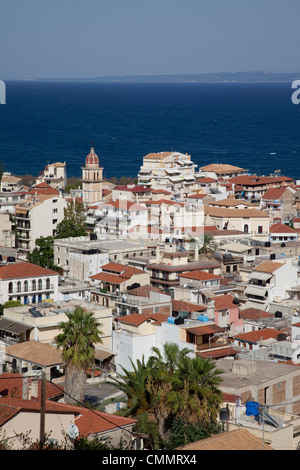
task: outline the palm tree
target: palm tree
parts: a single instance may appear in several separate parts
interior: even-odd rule
[[[187,357],[178,364],[178,378],[176,392],[178,399],[178,416],[184,418],[188,415],[190,421],[196,424],[200,424],[205,426],[216,421],[220,405],[222,401],[222,392],[218,387],[221,381],[222,370],[216,368],[215,363],[210,360],[197,356],[193,358]]]
[[[112,382],[108,381],[106,382],[115,386],[118,390],[122,391],[127,398],[126,401],[126,407],[123,411],[126,416],[137,416],[145,411],[151,410],[151,395],[146,386],[151,374],[151,370],[145,362],[143,357],[141,361],[137,360],[136,366],[131,359],[130,359],[133,370],[130,371],[122,367],[123,374],[117,374],[116,378],[112,378]]]
[[[62,356],[66,364],[65,371],[65,402],[74,404],[83,402],[85,393],[86,371],[87,366],[95,361],[95,343],[102,343],[101,335],[103,334],[100,330],[101,324],[97,322],[92,313],[88,313],[78,306],[73,313],[67,313],[68,322],[61,322],[59,326],[62,331],[56,338],[57,348],[62,348]]]
[[[137,431],[147,435],[146,446],[152,449],[159,448],[159,436],[157,431],[156,422],[153,412],[153,391],[150,386],[151,381],[152,371],[149,361],[146,364],[143,356],[141,360],[137,360],[136,364],[130,359],[132,370],[128,370],[122,367],[123,374],[118,373],[117,376],[107,383],[112,385],[124,393],[125,397],[117,400],[126,403],[125,407],[120,410],[118,414],[125,416],[132,416],[137,420],[136,427]],[[113,400],[107,400],[111,403]]]
[[[214,252],[216,248],[216,245],[214,237],[210,235],[206,234],[204,234],[202,247],[199,249],[199,253],[202,254],[206,254]]]
[[[154,440],[153,424],[157,425],[158,434],[161,440],[166,439],[172,423],[178,418],[197,424],[207,425],[215,421],[222,398],[221,392],[218,388],[220,381],[221,370],[216,369],[214,362],[198,356],[194,357],[189,354],[193,351],[187,348],[180,349],[177,344],[165,343],[162,353],[156,346],[152,348],[153,355],[145,362],[144,358],[135,365],[131,360],[132,368],[131,372],[123,367],[123,374],[119,374],[112,383],[127,396],[126,406],[121,413],[126,416],[131,416],[137,419],[137,430],[148,434],[150,443],[154,448],[157,443],[157,435]]]

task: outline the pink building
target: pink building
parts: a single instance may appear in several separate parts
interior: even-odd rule
[[[239,319],[239,307],[238,303],[235,303],[235,298],[229,294],[224,295],[216,296],[210,299],[214,301],[215,317],[215,323],[219,326],[223,328],[227,328],[232,333],[241,332],[243,328],[243,319]]]

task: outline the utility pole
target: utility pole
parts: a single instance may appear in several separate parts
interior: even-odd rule
[[[40,444],[41,448],[43,447],[45,438],[45,411],[46,391],[46,372],[44,368],[42,369],[41,380],[41,404],[40,425]]]

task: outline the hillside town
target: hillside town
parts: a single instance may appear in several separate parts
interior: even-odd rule
[[[121,438],[128,438],[134,449],[143,449],[143,434],[134,433],[136,419],[117,414],[122,407],[124,393],[108,387],[106,381],[125,371],[133,371],[136,363],[149,360],[155,347],[162,351],[167,343],[176,344],[179,350],[190,349],[192,357],[209,358],[223,374],[219,385],[222,395],[218,423],[227,431],[182,447],[191,450],[230,448],[236,442],[248,449],[297,450],[300,445],[300,182],[275,170],[273,175],[259,176],[252,174],[249,169],[221,163],[211,163],[198,168],[190,155],[172,150],[142,155],[140,169],[133,184],[115,184],[104,178],[105,163],[92,147],[82,159],[81,183],[67,191],[67,162],[49,163],[30,186],[25,185],[21,177],[4,171],[1,180],[0,199],[0,288],[2,312],[0,318],[0,435],[8,437],[13,448],[19,445],[15,432],[26,434],[29,422],[34,439],[39,437],[42,387],[38,379],[44,370],[47,378],[45,406],[46,426],[53,442],[60,443],[66,434],[71,442],[79,434],[86,438],[97,437],[104,442],[109,439],[117,445]],[[107,403],[103,410],[90,414],[88,409],[63,401],[65,363],[56,341],[61,325],[77,307],[92,313],[101,325],[101,343],[95,344],[95,361],[86,372],[88,393],[97,404]],[[61,225],[71,207],[75,211],[76,203],[82,210],[81,233],[69,232],[66,238]],[[41,264],[40,259],[46,240],[51,242],[51,258]]]

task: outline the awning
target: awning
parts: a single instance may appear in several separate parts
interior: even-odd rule
[[[202,336],[212,334],[221,333],[225,331],[224,328],[222,328],[215,324],[208,324],[210,325],[198,326],[191,328],[187,328],[186,331],[196,336]]]
[[[30,328],[29,327],[13,321],[3,318],[1,319],[0,320],[0,330],[1,330],[16,334],[20,334]]]
[[[267,288],[263,289],[254,287],[255,286],[248,286],[245,290],[245,294],[255,295],[261,297],[266,297],[266,294]]]
[[[204,296],[209,299],[215,297],[215,295],[212,290],[202,290],[200,291],[202,295],[203,293],[203,297]]]
[[[100,361],[103,361],[109,358],[114,356],[115,354],[113,352],[100,349],[95,349],[95,358]]]
[[[252,271],[249,276],[251,279],[266,280],[270,279],[273,275],[274,274],[260,272],[256,271]]]

